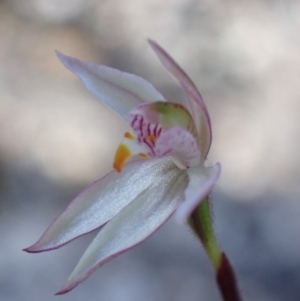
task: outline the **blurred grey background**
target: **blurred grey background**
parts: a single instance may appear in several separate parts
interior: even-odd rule
[[[221,300],[215,284],[213,272],[201,247],[188,229],[177,225],[172,219],[154,235],[141,245],[104,266],[69,294],[57,297],[53,295],[63,284],[94,234],[83,237],[59,250],[40,254],[27,254],[21,250],[35,242],[52,221],[81,189],[111,169],[114,151],[121,140],[125,125],[86,91],[76,78],[59,63],[54,53],[55,48],[66,54],[107,65],[140,75],[153,83],[169,100],[183,96],[178,88],[161,67],[146,43],[147,36],[156,40],[173,55],[195,81],[205,99],[211,116],[213,128],[213,143],[207,163],[221,162],[223,171],[214,193],[214,211],[218,239],[235,267],[244,300],[267,301],[300,300],[300,199],[300,153],[300,87],[300,1],[294,0],[281,1],[183,0],[1,0],[0,5],[0,286],[0,301],[92,300],[121,301],[197,301]]]

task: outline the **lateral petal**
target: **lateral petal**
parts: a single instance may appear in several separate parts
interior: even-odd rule
[[[65,285],[57,294],[63,294],[69,291],[85,279],[101,266],[118,255],[130,249],[143,241],[161,226],[173,213],[183,198],[183,194],[188,182],[188,177],[186,171],[180,170],[173,164],[171,160],[165,158],[163,162],[167,162],[162,171],[162,176],[151,176],[152,180],[152,184],[149,188],[140,193],[134,201],[127,206],[100,231],[83,255],[78,264],[70,276]]]
[[[83,61],[63,54],[57,51],[56,52],[58,57],[65,67],[78,76],[89,92],[90,92],[124,119],[128,122],[128,112],[133,108],[140,104],[159,100],[163,101],[164,98],[149,82],[138,76],[108,67]]]
[[[42,252],[58,248],[69,242],[77,237],[90,232],[100,227],[112,218],[118,213],[127,205],[147,189],[152,186],[152,182],[157,179],[162,183],[164,180],[164,171],[170,167],[164,159],[158,159],[154,160],[142,160],[130,162],[124,166],[121,174],[113,170],[105,176],[91,185],[76,197],[65,210],[52,224],[35,244],[24,250],[28,252]]]
[[[206,196],[211,192],[213,187],[215,183],[219,177],[221,170],[221,166],[218,162],[214,166],[210,167],[197,167],[188,169],[189,179],[189,183],[187,188],[185,192],[185,199],[183,203],[179,206],[175,213],[175,217],[178,222],[182,223],[186,222],[190,215]]]
[[[204,161],[208,153],[211,143],[212,137],[210,117],[205,104],[198,90],[193,82],[185,72],[165,50],[154,41],[149,39],[148,41],[150,45],[160,61],[163,65],[177,81],[183,90],[188,100],[188,107],[191,113],[193,118],[199,134],[200,150],[202,156],[202,160]]]

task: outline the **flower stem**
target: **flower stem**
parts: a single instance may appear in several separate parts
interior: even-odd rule
[[[191,216],[190,222],[193,229],[203,245],[206,252],[214,268],[217,269],[219,268],[221,257],[221,252],[215,237],[214,232],[209,200],[207,197],[194,211]]]
[[[219,289],[224,301],[242,301],[237,286],[237,284],[233,269],[227,257],[224,252],[222,252],[216,240],[213,227],[213,224],[209,197],[207,197],[194,211],[191,215],[189,221],[191,227],[203,245],[206,252],[215,270],[216,274],[216,281]]]
[[[235,277],[234,272],[229,261],[226,256],[225,253],[222,253],[221,263],[219,268],[217,272],[216,278],[218,285],[220,291],[222,295],[224,301],[242,301],[238,291],[237,284]]]

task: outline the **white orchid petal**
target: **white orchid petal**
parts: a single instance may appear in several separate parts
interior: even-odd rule
[[[148,39],[148,42],[163,65],[177,81],[180,85],[184,92],[189,102],[185,104],[189,109],[193,117],[194,121],[199,133],[200,138],[202,159],[204,160],[208,153],[211,143],[212,138],[210,118],[205,104],[198,90],[193,82],[189,77],[183,70],[167,52],[160,46],[154,41]]]
[[[192,168],[188,170],[189,178],[189,184],[185,192],[185,199],[183,203],[179,206],[175,213],[175,219],[180,223],[186,222],[190,215],[206,196],[211,192],[213,187],[215,183],[219,177],[221,171],[221,167],[219,163],[218,163],[211,167],[205,167],[203,166],[199,168]]]
[[[157,177],[151,175],[152,183],[148,190],[144,190],[134,201],[127,206],[100,231],[83,255],[78,264],[70,276],[62,290],[56,294],[62,294],[68,292],[94,272],[98,268],[105,263],[122,253],[142,242],[161,226],[172,214],[176,209],[179,203],[182,201],[184,192],[188,182],[188,177],[186,171],[180,170],[173,164],[171,160],[163,159],[168,163],[163,166],[162,175]]]
[[[100,65],[87,62],[71,57],[65,55],[57,51],[57,56],[64,65],[67,68],[78,76],[88,90],[90,92],[117,113],[128,122],[128,112],[139,104],[161,100],[165,99],[149,82],[138,76]]]
[[[194,166],[198,166],[200,162],[200,153],[198,147],[197,142],[192,134],[188,131],[182,128],[178,127],[173,127],[163,132],[156,141],[155,150],[155,154],[157,157],[170,156],[174,161],[176,165],[180,168],[188,168]]]
[[[25,250],[28,252],[40,252],[55,249],[82,235],[92,231],[100,227],[112,218],[122,209],[139,195],[152,186],[153,181],[157,179],[162,183],[164,180],[164,171],[169,165],[162,159],[156,160],[141,160],[131,162],[124,166],[122,173],[118,173],[113,171],[91,185],[74,199],[66,209],[52,224],[42,236],[37,243]]]

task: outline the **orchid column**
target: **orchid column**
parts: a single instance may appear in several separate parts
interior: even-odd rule
[[[218,163],[210,167],[203,166],[212,142],[211,124],[209,114],[200,94],[194,84],[188,76],[168,54],[154,41],[149,40],[150,45],[163,65],[177,81],[185,94],[186,100],[168,101],[148,82],[137,76],[107,67],[86,62],[57,53],[60,60],[67,68],[78,76],[89,91],[114,111],[130,125],[131,131],[125,133],[123,141],[116,151],[115,159],[112,171],[94,183],[76,197],[66,209],[52,224],[34,245],[26,249],[27,252],[40,252],[55,249],[86,233],[102,228],[85,252],[64,286],[57,294],[62,294],[71,290],[103,264],[140,243],[152,234],[174,213],[177,220],[182,223],[188,222],[202,243],[215,270],[217,282],[224,300],[233,301],[240,300],[237,289],[233,271],[225,254],[221,252],[214,235],[209,202],[210,193],[220,174],[220,164]]]

